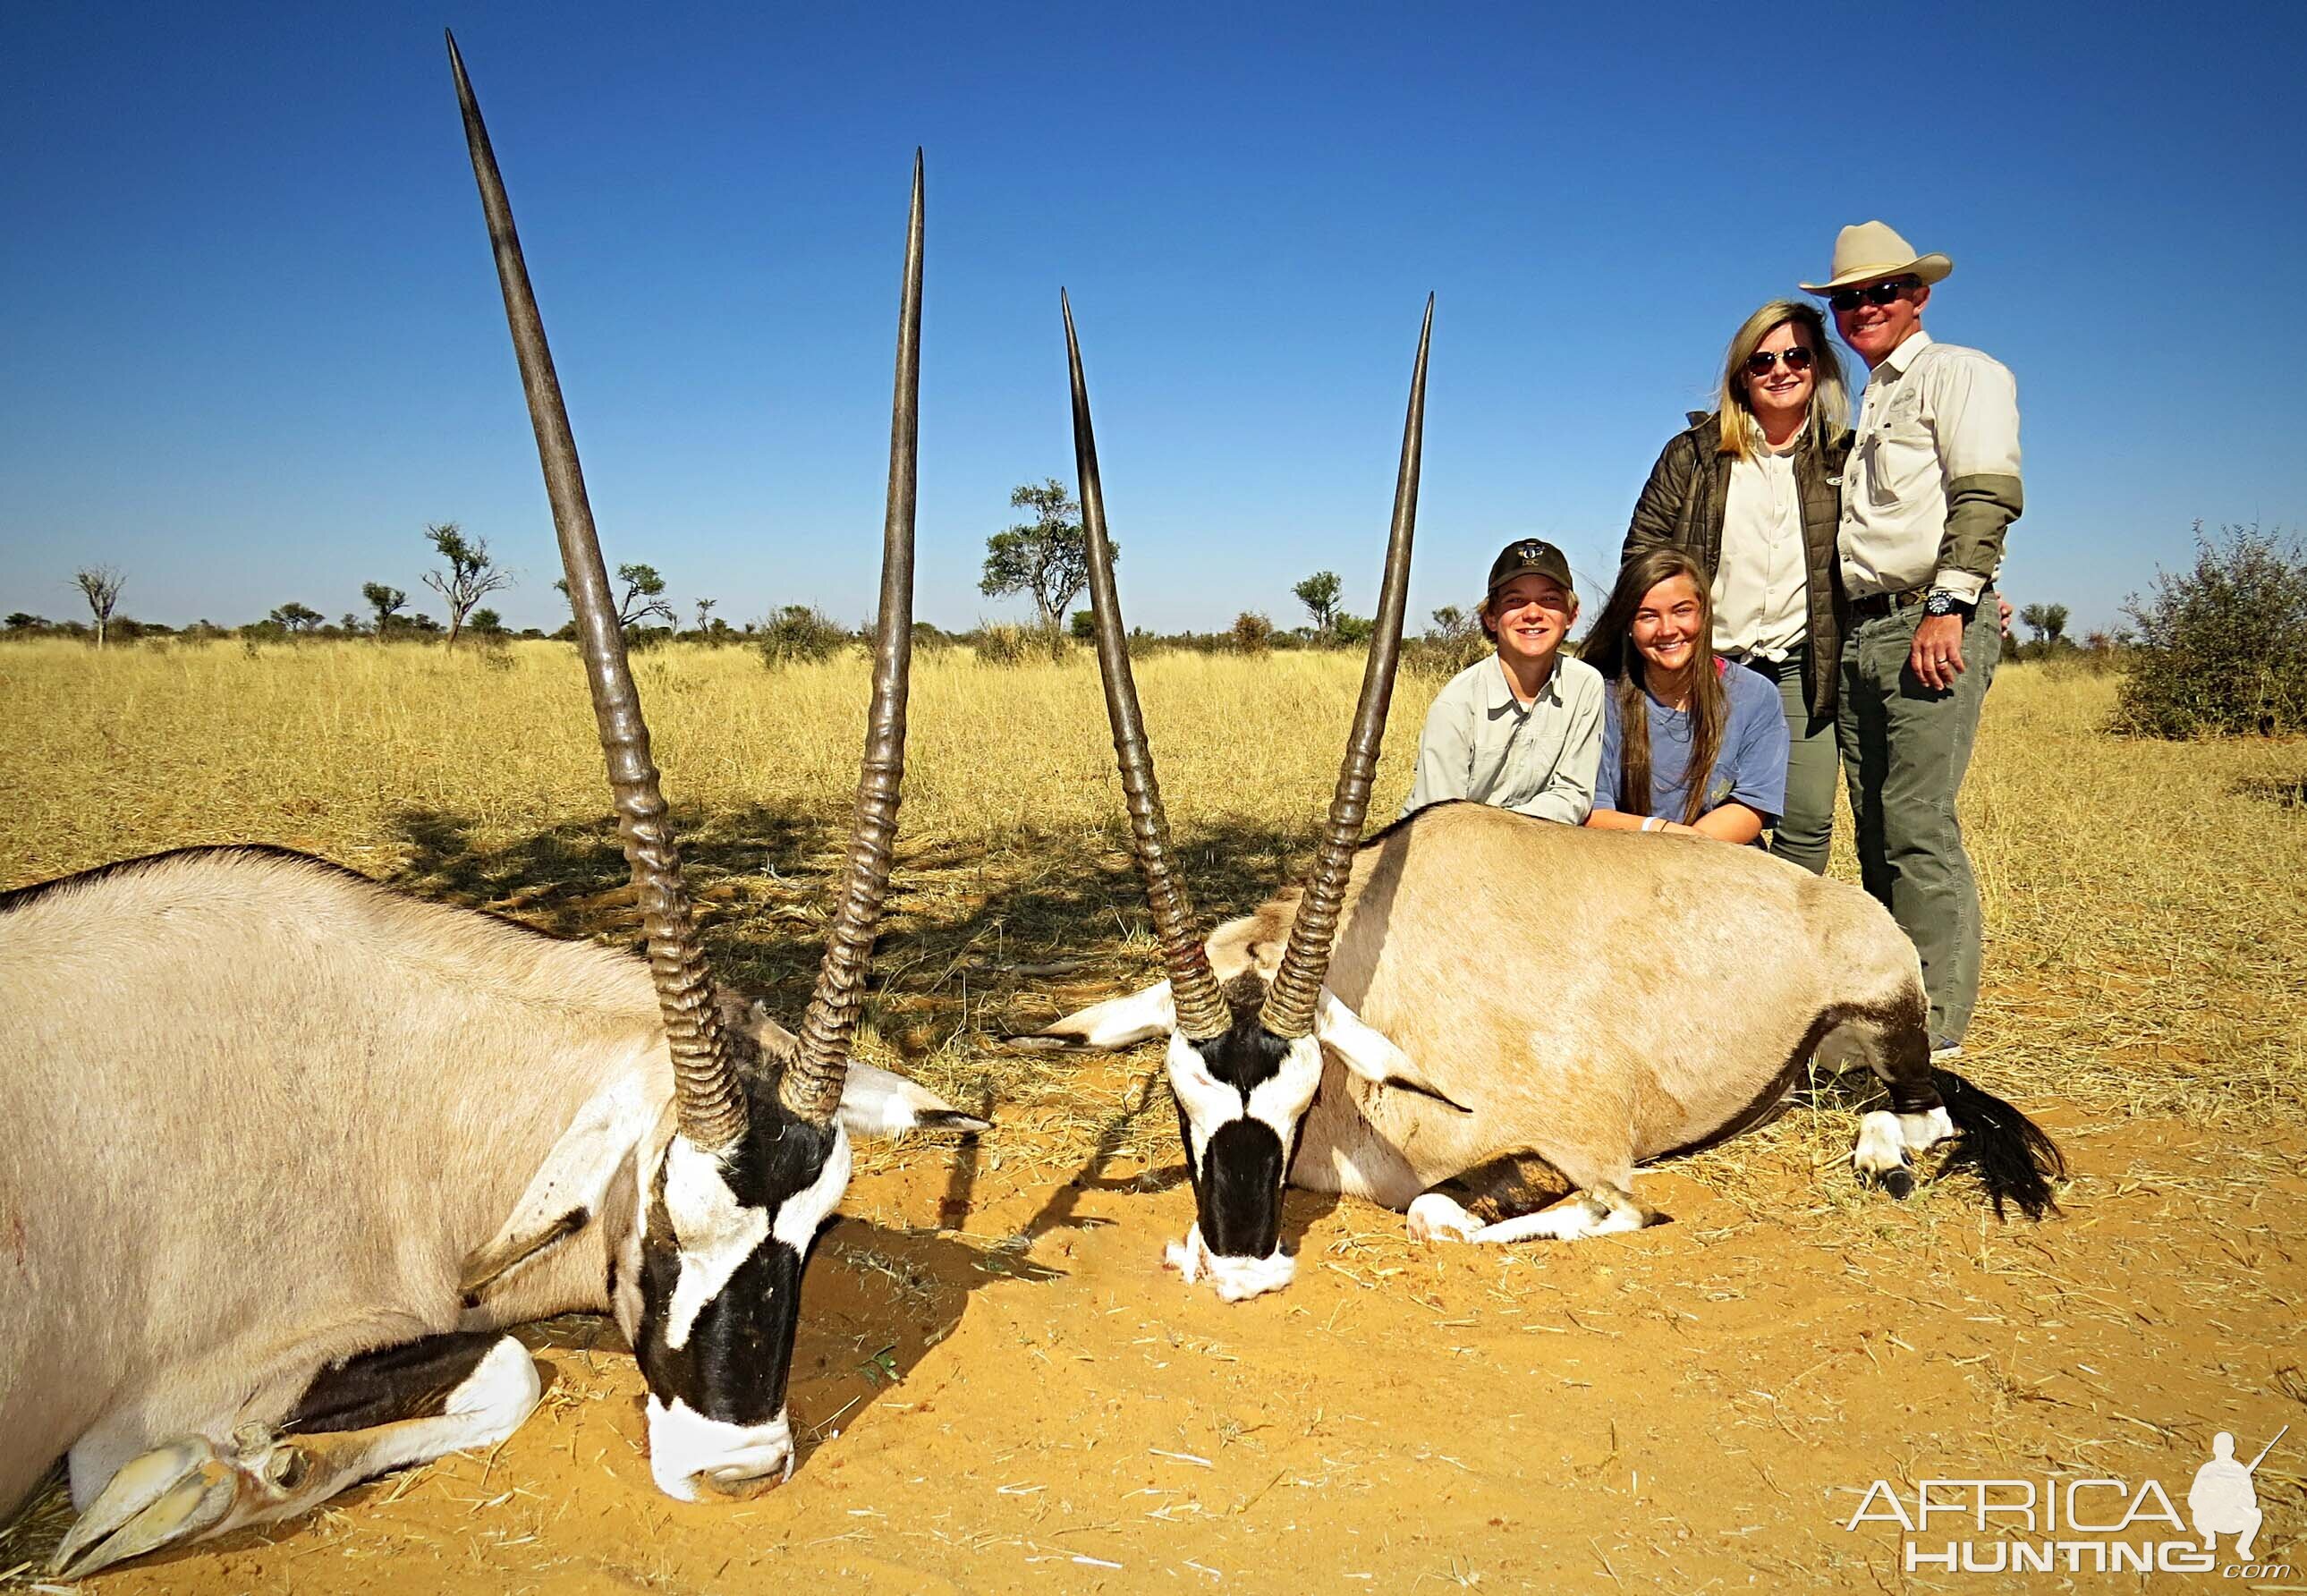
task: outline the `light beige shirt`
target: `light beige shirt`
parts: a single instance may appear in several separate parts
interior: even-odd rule
[[[1432,802],[1467,798],[1570,825],[1582,824],[1591,808],[1601,747],[1604,684],[1594,667],[1565,656],[1557,656],[1554,671],[1527,709],[1518,700],[1495,654],[1458,673],[1441,691],[1428,713],[1420,740],[1414,789],[1401,812],[1405,816]]]
[[[1975,603],[1990,576],[1940,564],[1949,523],[1949,485],[1967,478],[2001,479],[2015,485],[2020,474],[2019,417],[2013,376],[2003,365],[1976,349],[1935,342],[1918,329],[1874,369],[1865,390],[1854,444],[1843,477],[1843,508],[1838,543],[1847,590],[1854,598],[1898,592],[1928,584]]]
[[[1793,453],[1756,452],[1732,463],[1728,479],[1722,537],[1712,589],[1713,645],[1718,653],[1782,661],[1805,639],[1807,631],[1807,565],[1800,499]]]

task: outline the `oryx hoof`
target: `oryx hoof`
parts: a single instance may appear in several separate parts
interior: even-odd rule
[[[224,1522],[235,1507],[244,1477],[206,1437],[188,1435],[143,1454],[124,1465],[71,1529],[50,1562],[50,1575],[73,1582],[112,1565],[174,1542],[197,1539]]]
[[[1863,1115],[1858,1136],[1850,1155],[1854,1172],[1861,1184],[1878,1187],[1901,1201],[1913,1194],[1916,1182],[1904,1129],[1898,1116],[1886,1111],[1874,1111]]]
[[[1881,1171],[1874,1178],[1874,1183],[1894,1199],[1903,1201],[1911,1197],[1916,1188],[1917,1183],[1912,1168],[1902,1166]]]

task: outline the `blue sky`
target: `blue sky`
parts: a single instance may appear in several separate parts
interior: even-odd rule
[[[376,579],[423,598],[426,522],[457,519],[520,573],[500,606],[513,625],[559,623],[551,527],[458,123],[440,28],[455,26],[508,178],[611,561],[642,560],[735,622],[798,601],[860,619],[870,609],[907,170],[918,142],[930,173],[918,613],[948,627],[1019,613],[975,591],[985,536],[1007,524],[1013,484],[1071,472],[1057,289],[1070,287],[1085,348],[1126,603],[1136,624],[1214,629],[1248,607],[1293,622],[1292,581],[1329,567],[1357,612],[1371,606],[1419,308],[1438,293],[1413,614],[1471,599],[1498,545],[1531,530],[1565,543],[1589,588],[1608,580],[1631,504],[1659,446],[1705,397],[1728,335],[1752,305],[1823,270],[1837,226],[1876,215],[1958,262],[1926,324],[2008,362],[2020,382],[2028,512],[2011,535],[2007,591],[2071,605],[2081,631],[2189,553],[2192,521],[2307,525],[2298,276],[2307,264],[2295,88],[2307,39],[2299,7],[1869,6],[1758,24],[1737,8],[879,6],[659,8],[457,4],[427,6],[8,6],[0,17],[0,609],[72,615],[71,571],[103,560],[127,572],[123,612],[169,622],[249,620],[289,599],[338,616]]]

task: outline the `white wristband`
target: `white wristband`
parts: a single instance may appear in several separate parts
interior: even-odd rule
[[[1644,817],[1640,829],[1646,832],[1662,828],[1665,822],[1659,816]]]

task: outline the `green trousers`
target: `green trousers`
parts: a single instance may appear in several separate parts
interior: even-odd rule
[[[1964,670],[1950,691],[1927,690],[1908,668],[1908,658],[1923,608],[1914,605],[1884,616],[1859,619],[1844,635],[1839,681],[1838,728],[1852,811],[1863,884],[1892,914],[1917,948],[1931,1009],[1931,1032],[1935,1046],[1960,1043],[1971,1018],[1979,983],[1983,926],[1979,896],[1957,818],[1957,795],[1972,753],[1983,702],[2001,652],[1995,594],[1985,590],[1963,636]]]
[[[1780,663],[1755,656],[1742,663],[1777,686],[1788,728],[1789,753],[1782,813],[1772,830],[1769,852],[1822,876],[1829,863],[1836,794],[1841,765],[1837,724],[1833,717],[1814,717],[1810,715],[1803,679],[1808,644],[1805,644]]]

